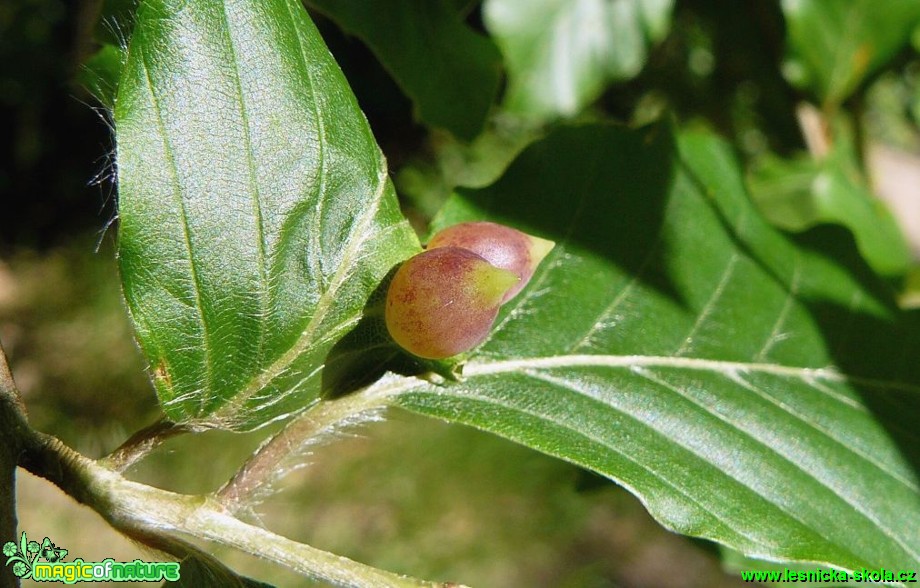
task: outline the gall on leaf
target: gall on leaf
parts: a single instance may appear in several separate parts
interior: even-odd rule
[[[517,286],[521,279],[514,272],[494,266],[477,253],[458,247],[441,247],[425,251],[405,261],[394,275],[388,289],[385,310],[385,322],[391,337],[404,349],[417,356],[428,359],[444,359],[472,349],[487,337],[508,291]]]
[[[502,304],[509,301],[525,287],[539,264],[556,244],[552,241],[536,237],[506,226],[490,222],[482,221],[462,223],[445,228],[434,235],[427,245],[428,250],[444,247],[458,247],[474,252],[496,267],[514,272],[521,280],[505,294]]]

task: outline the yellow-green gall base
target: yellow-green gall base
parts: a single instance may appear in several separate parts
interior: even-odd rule
[[[530,235],[509,227],[494,223],[482,221],[462,223],[444,229],[432,237],[427,246],[428,251],[443,247],[458,247],[474,252],[496,267],[514,272],[521,280],[506,293],[502,302],[506,302],[519,293],[529,281],[538,265],[553,248],[555,242]]]

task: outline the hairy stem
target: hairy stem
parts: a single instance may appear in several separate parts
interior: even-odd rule
[[[75,451],[56,438],[36,431],[28,426],[22,404],[0,347],[0,471],[0,542],[15,539],[16,525],[13,476],[17,465],[52,482],[77,501],[91,507],[111,525],[129,537],[181,559],[191,555],[208,558],[180,537],[203,539],[225,545],[288,567],[303,575],[337,585],[360,588],[392,587],[396,588],[450,586],[456,585],[430,582],[385,571],[293,541],[262,528],[245,523],[236,518],[214,497],[181,495],[127,480],[116,471]],[[327,415],[317,423],[331,425],[348,417],[386,404],[388,398],[407,386],[407,378],[389,383],[382,381],[351,398],[328,402],[319,414]],[[0,588],[19,586],[7,565],[0,568]],[[141,450],[125,450],[128,456],[142,454]],[[152,430],[149,438],[162,438],[163,434]],[[129,458],[113,459],[107,460],[125,464]],[[146,447],[146,442],[131,444],[136,447]],[[265,466],[256,464],[253,474]],[[259,460],[268,459],[273,450]]]
[[[335,400],[325,400],[321,401],[291,421],[278,433],[258,448],[252,456],[217,493],[217,498],[231,513],[239,510],[261,489],[275,481],[285,470],[283,463],[286,459],[301,452],[308,445],[344,426],[353,425],[373,417],[376,412],[386,407],[395,393],[407,390],[413,380],[395,376],[381,380],[360,391]]]
[[[244,523],[227,513],[212,497],[181,495],[127,480],[120,475],[79,454],[53,437],[35,433],[23,464],[28,470],[53,482],[78,501],[90,506],[106,519],[108,523],[125,534],[182,558],[189,554],[184,542],[173,539],[173,534],[190,536],[226,545],[286,566],[301,574],[343,586],[366,587],[386,586],[401,587],[433,586],[437,584],[386,572],[285,538],[264,529]]]
[[[139,461],[168,439],[186,433],[195,431],[195,427],[179,424],[163,419],[136,432],[120,446],[102,460],[101,464],[117,472],[123,472],[135,463]]]

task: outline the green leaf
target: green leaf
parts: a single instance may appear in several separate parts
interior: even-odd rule
[[[534,118],[568,117],[576,114],[599,96],[608,82],[630,79],[640,71],[646,61],[648,46],[661,40],[669,28],[673,0],[487,0],[484,5],[484,15],[487,26],[504,54],[509,72],[509,85],[505,101],[506,109]]]
[[[171,419],[218,427],[250,428],[301,409],[317,399],[324,357],[333,344],[358,322],[367,299],[391,266],[420,249],[416,237],[400,213],[383,158],[347,84],[301,5],[294,0],[205,1],[155,0],[141,4],[115,106],[119,182],[119,255],[125,296],[163,408]]]
[[[416,379],[402,383],[395,402],[413,411],[475,426],[602,473],[634,492],[665,527],[681,533],[711,539],[758,558],[817,562],[841,568],[916,569],[920,564],[920,448],[915,421],[920,403],[917,315],[898,312],[887,291],[861,261],[844,231],[824,227],[792,242],[768,225],[752,206],[729,148],[706,134],[688,134],[676,143],[665,127],[634,130],[598,125],[562,128],[525,150],[497,183],[481,190],[464,190],[447,205],[434,228],[465,220],[488,218],[558,242],[525,290],[505,307],[491,336],[464,366],[462,382],[436,386]]]
[[[99,46],[97,50],[85,60],[76,76],[78,83],[97,99],[101,105],[110,111],[114,109],[115,97],[126,58],[127,41],[133,27],[136,0],[101,0],[98,4],[93,39]]]
[[[782,7],[787,23],[787,43],[790,61],[787,65],[787,72],[794,82],[810,88],[824,103],[837,104],[842,102],[870,75],[880,68],[908,43],[914,29],[920,21],[920,0],[888,0],[881,2],[874,0],[783,0]]]
[[[110,109],[114,108],[116,89],[123,70],[126,54],[121,48],[110,44],[104,44],[91,58],[86,61],[78,75],[78,81],[104,106]]]
[[[401,198],[422,212],[426,218],[434,217],[456,186],[481,187],[497,180],[523,148],[537,137],[537,129],[527,126],[491,124],[473,141],[466,143],[451,138],[445,134],[433,141],[433,153],[424,159],[419,159],[403,165],[394,179]]]
[[[390,0],[372,6],[360,0],[309,0],[309,4],[327,14],[346,31],[365,42],[416,106],[418,117],[427,124],[447,129],[462,139],[472,139],[481,131],[498,89],[501,55],[491,40],[477,33],[464,24],[462,12],[468,3],[455,0]]]
[[[753,171],[749,182],[753,197],[763,215],[777,226],[792,231],[802,231],[824,222],[839,223],[852,231],[862,254],[876,271],[884,275],[900,275],[906,271],[911,261],[911,254],[895,219],[884,203],[873,195],[840,153],[834,153],[819,162],[807,156],[788,160],[771,156],[765,157]]]

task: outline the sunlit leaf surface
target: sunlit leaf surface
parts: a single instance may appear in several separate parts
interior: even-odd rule
[[[317,398],[325,354],[358,320],[369,295],[392,266],[418,249],[417,240],[399,212],[384,160],[346,82],[301,5],[293,0],[202,2],[159,0],[141,4],[115,107],[119,188],[119,255],[126,299],[163,408],[172,419],[210,426],[249,428],[305,407]]]
[[[849,96],[861,82],[889,60],[909,42],[912,33],[920,20],[920,0],[887,0],[880,2],[873,0],[783,0],[781,4],[787,25],[787,42],[791,60],[787,66],[787,74],[793,81],[814,91],[823,102],[838,105]]]
[[[920,403],[917,319],[894,308],[888,292],[862,263],[845,231],[827,228],[809,232],[794,244],[767,225],[750,204],[733,158],[723,144],[706,135],[688,135],[675,142],[665,126],[633,131],[611,126],[564,128],[528,148],[497,183],[481,190],[463,191],[448,204],[437,225],[488,217],[558,241],[556,246],[522,294],[507,306],[492,336],[465,365],[463,382],[432,385],[408,380],[396,398],[411,410],[479,427],[602,473],[633,491],[661,523],[674,531],[715,540],[755,557],[828,563],[834,567],[910,569],[920,567],[920,503],[916,417]]]
[[[649,45],[661,40],[666,34],[670,24],[673,0],[486,0],[483,9],[486,24],[504,54],[509,77],[509,84],[505,101],[506,108],[529,117],[544,118],[574,115],[598,97],[608,82],[630,79],[637,74],[645,64]]]

